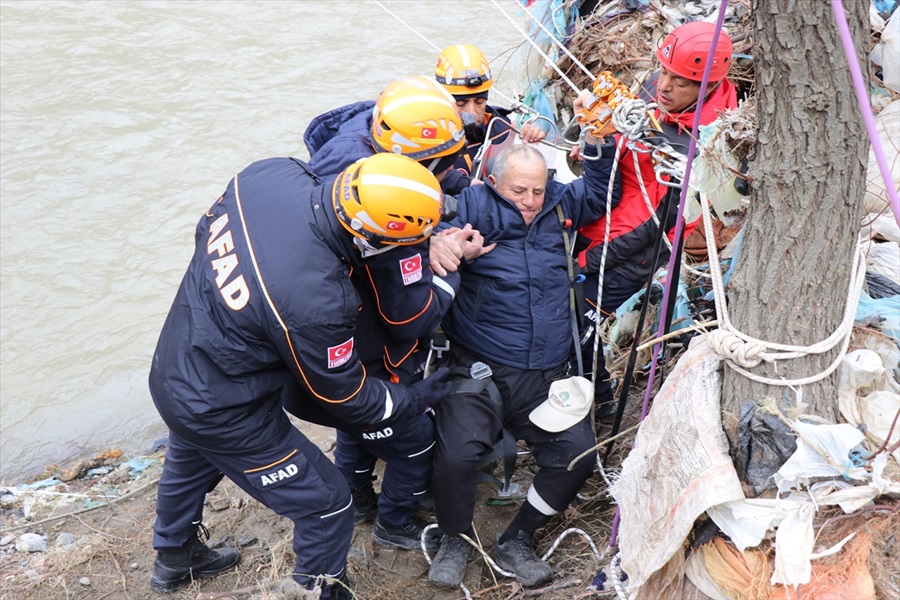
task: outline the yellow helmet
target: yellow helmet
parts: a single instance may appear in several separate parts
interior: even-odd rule
[[[380,95],[373,109],[372,134],[375,141],[382,150],[406,156],[422,163],[435,173],[439,162],[445,170],[466,145],[462,121],[456,111],[454,98],[436,82],[425,76],[404,77],[391,83]],[[437,160],[445,156],[447,160]]]
[[[435,79],[447,89],[452,95],[470,95],[487,92],[492,87],[492,80],[488,61],[481,50],[470,44],[457,44],[445,48],[438,57],[435,72]]]
[[[335,179],[332,193],[334,209],[341,223],[352,234],[373,243],[392,245],[409,245],[417,243],[429,237],[441,219],[443,207],[443,196],[438,182],[434,175],[419,163],[404,156],[388,153],[379,153],[360,160],[349,166]]]

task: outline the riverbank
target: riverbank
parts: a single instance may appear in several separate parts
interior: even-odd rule
[[[173,595],[158,595],[148,587],[153,563],[152,534],[157,486],[165,450],[153,454],[125,460],[113,450],[61,470],[59,476],[78,475],[65,482],[56,476],[0,490],[0,597],[22,599],[185,598],[258,600],[279,598],[276,584],[289,575],[293,563],[291,522],[272,513],[226,479],[208,497],[203,519],[211,534],[209,544],[241,547],[242,561],[234,570],[194,583]],[[590,545],[604,552],[614,512],[602,477],[597,473],[586,483],[578,502],[539,533],[537,551],[544,554],[563,531],[573,527],[585,533],[566,536],[548,560],[557,574],[551,584],[538,590],[525,590],[511,579],[492,575],[482,558],[470,563],[465,584],[474,596],[488,600],[513,597],[570,598],[586,595],[600,565]],[[349,557],[349,571],[359,598],[386,600],[426,599],[449,600],[462,597],[461,589],[438,589],[427,582],[428,562],[420,552],[404,552],[373,545],[370,524],[357,525]],[[514,500],[499,498],[493,485],[479,483],[475,525],[486,550],[491,551],[495,534],[502,530],[518,509]],[[536,468],[530,456],[520,457],[514,481],[526,490]],[[627,448],[631,442],[626,438],[619,447]]]

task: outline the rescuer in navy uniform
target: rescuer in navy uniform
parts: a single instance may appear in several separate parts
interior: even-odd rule
[[[464,43],[448,46],[438,55],[434,71],[435,80],[452,95],[458,112],[463,122],[467,145],[453,165],[453,170],[445,174],[441,180],[442,189],[447,193],[455,195],[471,185],[480,184],[490,169],[485,169],[480,179],[476,178],[479,161],[489,168],[498,153],[513,142],[513,137],[509,135],[510,130],[515,130],[509,116],[512,110],[487,104],[489,91],[492,87],[493,79],[487,58],[479,48],[471,44]],[[516,132],[523,143],[538,143],[546,137],[545,131],[533,124],[525,123]]]
[[[158,552],[151,579],[152,589],[168,593],[196,578],[209,577],[231,567],[241,559],[237,549],[211,549],[203,543],[201,519],[205,496],[225,475],[261,503],[294,522],[295,582],[307,590],[321,584],[323,598],[349,598],[345,568],[353,526],[352,500],[344,477],[316,446],[291,424],[281,405],[288,397],[294,414],[322,424],[382,428],[399,418],[423,413],[446,395],[443,372],[409,386],[369,377],[359,358],[359,347],[367,344],[359,314],[360,299],[349,275],[375,258],[405,261],[404,248],[426,240],[442,217],[443,199],[436,178],[422,166],[403,156],[382,153],[351,165],[337,176],[319,180],[303,161],[276,157],[254,163],[236,176],[196,226],[196,250],[165,322],[153,359],[149,379],[151,395],[169,430],[169,445],[159,486],[153,545]],[[412,305],[448,304],[452,296],[433,287],[427,254],[419,258],[424,276],[395,292]],[[458,274],[450,273],[444,279],[452,289],[458,286]]]
[[[452,96],[431,77],[402,77],[389,84],[375,101],[358,102],[335,109],[313,119],[303,136],[310,155],[309,165],[318,176],[335,175],[360,158],[386,152],[401,154],[419,162],[441,180],[467,145]],[[350,484],[357,523],[374,520],[372,533],[375,544],[407,550],[419,549],[421,534],[427,523],[416,515],[417,507],[428,491],[432,465],[434,438],[432,419],[424,415],[412,415],[388,426],[357,430],[338,425],[334,461]],[[357,350],[369,376],[409,385],[422,375],[416,371],[423,361],[422,343],[438,326],[449,303],[413,304],[407,301],[397,302],[389,291],[415,286],[422,277],[430,278],[441,299],[455,292],[442,278],[432,276],[427,264],[428,242],[406,247],[405,257],[391,251],[384,258],[372,257],[363,269],[354,270],[351,278],[361,298],[361,322],[365,324],[367,345]],[[373,473],[378,460],[385,462],[379,495],[373,487]],[[432,531],[431,543],[435,551],[439,545],[440,531]],[[285,408],[293,413],[292,401],[285,401]],[[477,232],[470,233],[477,240]]]

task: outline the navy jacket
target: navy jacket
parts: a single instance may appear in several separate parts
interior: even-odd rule
[[[566,185],[548,180],[542,209],[527,228],[519,209],[512,202],[501,196],[489,182],[464,189],[459,196],[459,212],[454,220],[441,226],[470,224],[485,237],[485,244],[498,243],[493,251],[461,266],[462,280],[456,298],[444,320],[444,328],[451,340],[477,356],[502,364],[523,369],[551,369],[563,364],[569,357],[573,345],[566,249],[556,206],[561,205],[569,236],[579,227],[604,215],[610,173],[615,147],[611,144],[602,147],[600,160],[584,162],[584,176]],[[588,157],[595,152],[589,145],[586,150]]]
[[[150,372],[150,391],[162,418],[173,431],[201,447],[242,451],[263,447],[291,426],[281,411],[280,394],[288,384],[298,389],[303,401],[317,405],[338,421],[353,425],[372,425],[401,416],[411,401],[406,387],[368,377],[359,358],[369,320],[379,317],[374,311],[360,314],[361,300],[350,278],[353,270],[370,273],[373,279],[384,283],[378,303],[380,313],[397,322],[393,329],[399,337],[413,340],[431,329],[445,311],[458,280],[452,276],[435,285],[426,254],[420,246],[400,247],[364,260],[333,212],[331,199],[332,177],[318,183],[303,162],[287,158],[273,158],[251,164],[231,181],[222,197],[211,206],[197,226],[195,254],[183,279],[160,336]]]
[[[362,101],[343,106],[318,116],[312,120],[304,134],[304,141],[310,156],[309,165],[316,174],[323,177],[337,174],[357,160],[376,153],[376,148],[371,135],[373,101]]]
[[[419,338],[427,337],[439,324],[441,315],[434,314],[438,308],[432,307],[422,316],[414,320],[412,328],[406,321],[412,316],[383,305],[386,293],[377,288],[393,286],[390,281],[366,270],[359,269],[354,272],[354,283],[361,297],[361,310],[367,315],[372,314],[377,318],[365,319],[365,337],[369,342],[361,352],[360,358],[372,374],[396,382],[410,383],[416,368],[416,355],[420,349],[420,340],[410,336],[410,328],[419,331]],[[371,136],[372,112],[375,102],[365,101],[343,106],[318,116],[312,120],[304,135],[304,140],[311,157],[309,165],[318,176],[335,176],[355,161],[374,154],[376,150]],[[415,246],[427,265],[428,243]]]

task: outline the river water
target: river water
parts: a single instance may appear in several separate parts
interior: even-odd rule
[[[38,474],[43,466],[118,447],[130,456],[146,453],[165,430],[147,391],[148,365],[161,327],[193,248],[194,224],[235,173],[254,160],[283,154],[307,158],[301,137],[311,117],[355,100],[372,99],[396,76],[432,73],[438,47],[467,41],[482,48],[492,63],[497,88],[509,97],[516,84],[516,59],[507,60],[524,39],[500,10],[526,25],[514,2],[481,0],[230,2],[187,1],[139,2],[17,0],[0,2],[0,420],[0,481],[9,483]],[[309,430],[313,438],[330,432]],[[491,103],[505,104],[494,94]]]

